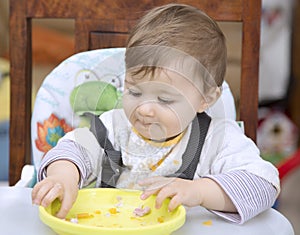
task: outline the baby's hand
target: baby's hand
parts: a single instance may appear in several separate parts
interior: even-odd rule
[[[142,186],[146,187],[146,189],[141,196],[142,201],[155,193],[157,195],[156,200],[156,208],[160,208],[163,202],[167,198],[171,198],[168,208],[170,212],[177,207],[182,204],[186,206],[194,206],[201,205],[202,199],[201,191],[197,185],[197,181],[191,180],[186,180],[179,178],[157,177],[153,177],[142,180],[139,184]]]
[[[60,209],[56,215],[59,218],[65,218],[67,214],[71,208],[76,199],[78,191],[78,185],[72,186],[72,184],[68,184],[60,182],[60,181],[51,175],[40,182],[36,184],[32,191],[32,200],[33,204],[40,205],[44,207],[49,206],[57,197],[61,201],[61,205]]]

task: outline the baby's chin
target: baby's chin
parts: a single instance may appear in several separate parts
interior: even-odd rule
[[[146,125],[139,122],[136,122],[134,126],[134,127],[141,136],[147,139],[155,141],[163,141],[167,138],[168,138],[165,131],[164,130],[160,125],[156,123],[152,124],[148,124]]]
[[[160,126],[158,125],[151,125],[151,127],[147,130],[137,130],[142,137],[149,140],[156,142],[164,142],[168,140],[172,139],[178,136],[181,132],[171,133],[169,134],[161,130],[163,129],[158,127]]]

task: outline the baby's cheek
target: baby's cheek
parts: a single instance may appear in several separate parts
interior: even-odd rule
[[[190,103],[186,102],[180,102],[180,103],[173,107],[173,112],[175,119],[176,117],[177,126],[182,130],[186,129],[186,128],[189,124],[194,118],[196,114],[196,110],[194,108]]]
[[[124,95],[123,99],[122,100],[122,105],[125,113],[128,119],[130,120],[137,106],[137,105],[133,100],[128,97],[129,96]]]

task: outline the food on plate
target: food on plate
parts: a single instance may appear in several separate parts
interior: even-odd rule
[[[147,206],[145,206],[141,205],[143,206],[134,209],[133,214],[138,217],[142,217],[149,214],[151,212],[151,208]]]

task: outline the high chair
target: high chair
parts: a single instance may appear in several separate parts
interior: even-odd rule
[[[156,6],[174,2],[167,0],[145,0],[137,2],[130,0],[101,1],[89,0],[82,1],[78,0],[10,0],[10,58],[11,96],[10,119],[10,151],[9,184],[14,185],[20,178],[22,167],[26,164],[31,163],[31,131],[30,127],[31,117],[32,58],[31,51],[31,27],[32,19],[39,18],[70,18],[75,20],[75,44],[74,53],[101,48],[121,47],[126,45],[127,34],[132,26],[146,11]],[[242,23],[242,52],[240,98],[238,116],[245,124],[245,134],[256,141],[258,94],[258,73],[261,1],[257,0],[233,0],[229,1],[217,0],[182,0],[177,2],[189,4],[201,9],[217,21],[233,21]]]

